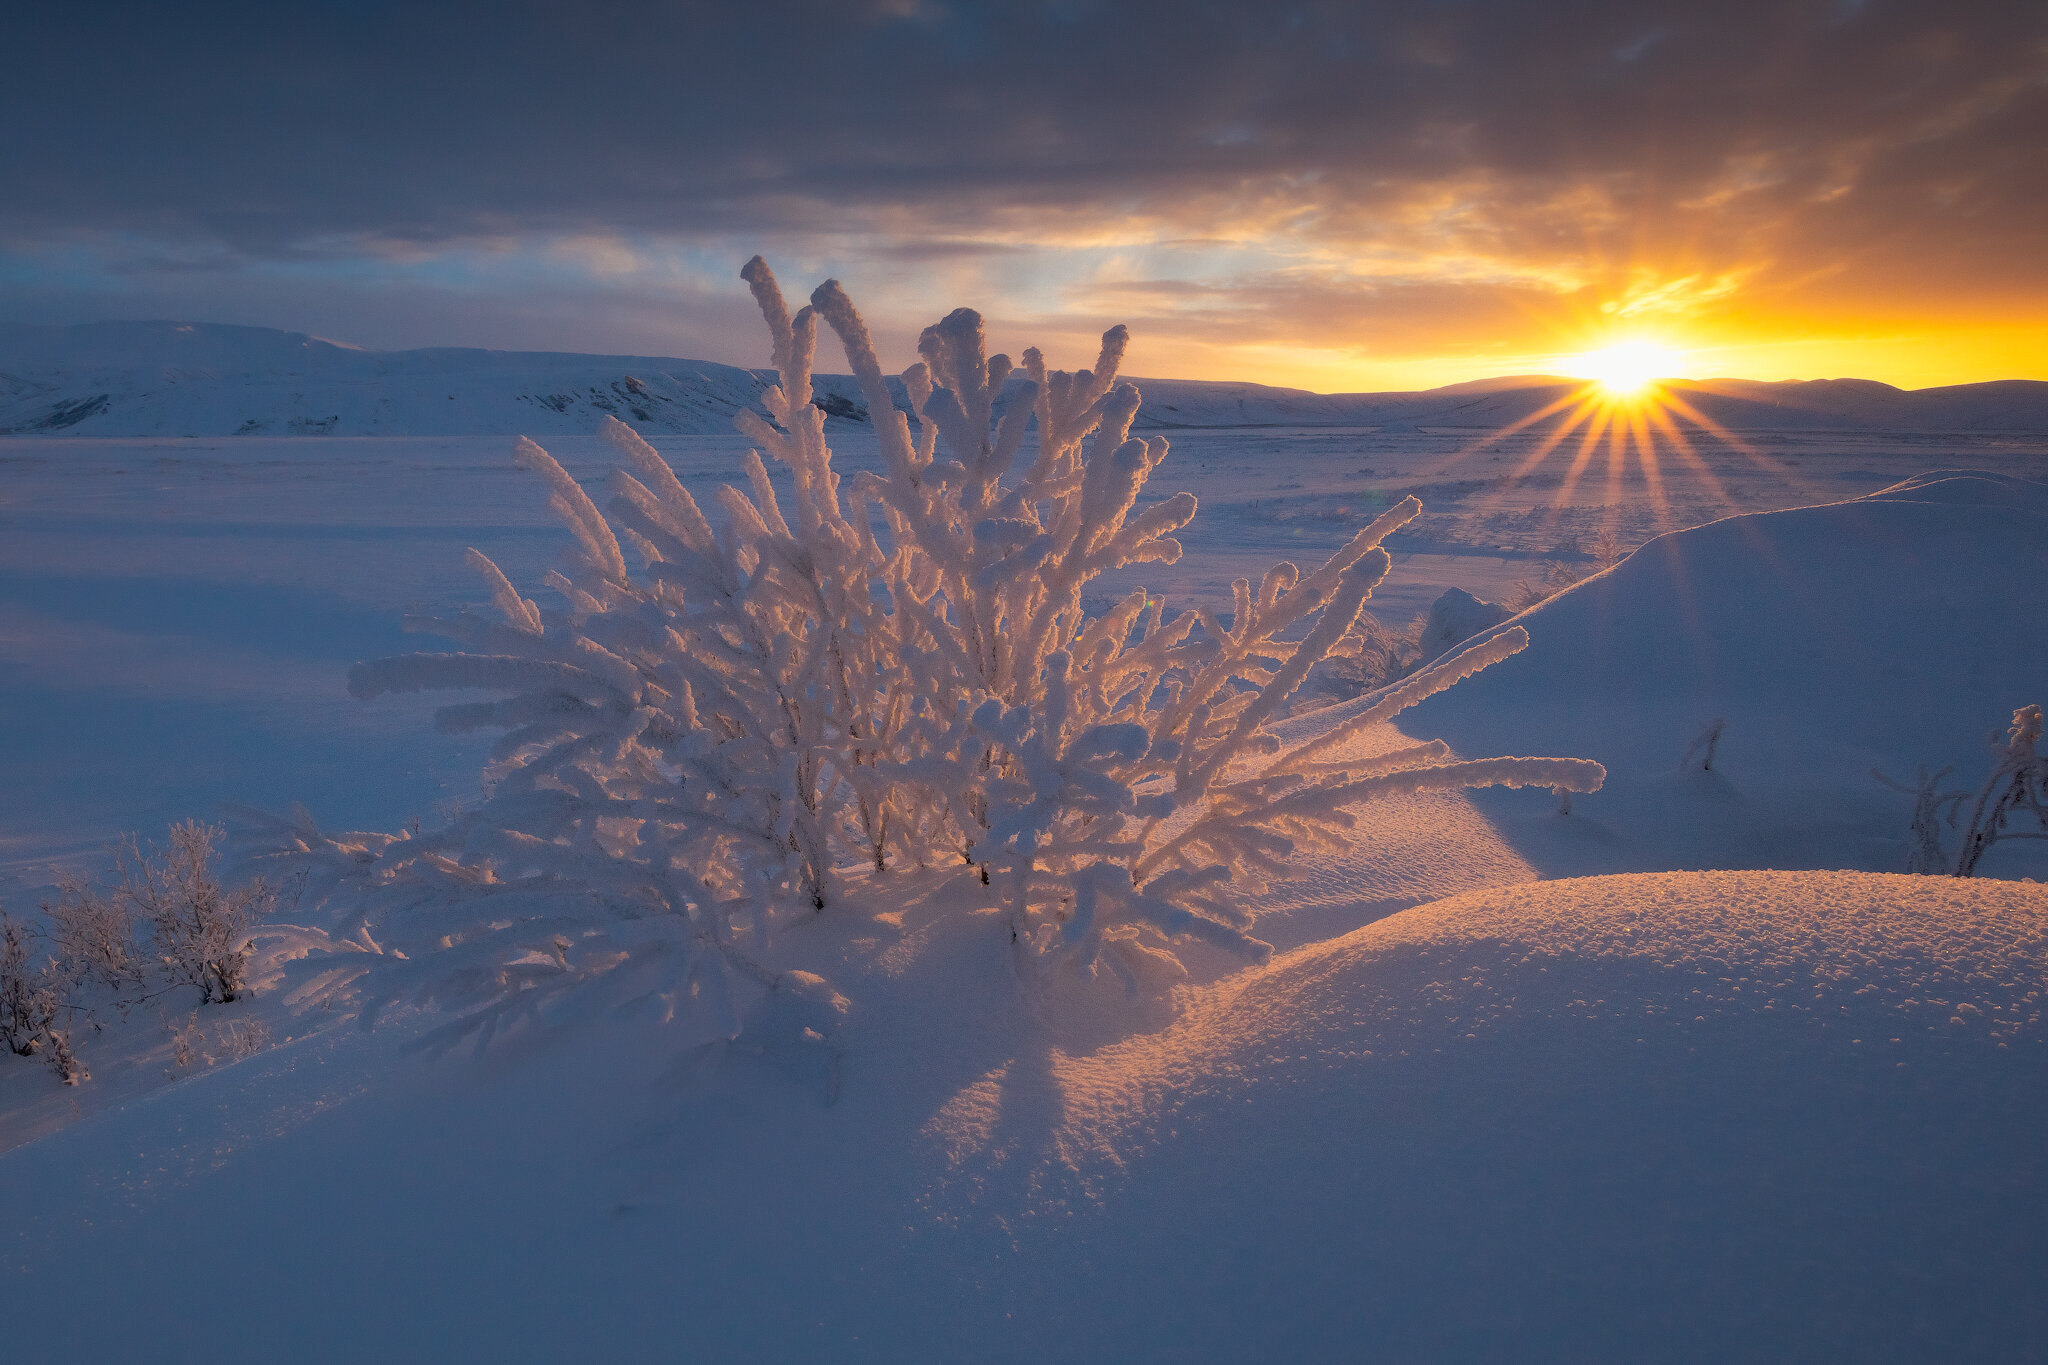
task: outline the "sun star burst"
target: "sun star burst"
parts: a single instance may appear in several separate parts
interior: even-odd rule
[[[1638,399],[1660,378],[1672,376],[1680,367],[1683,358],[1669,346],[1645,339],[1630,339],[1617,342],[1574,358],[1567,371],[1570,375],[1592,381],[1608,396],[1619,399]]]

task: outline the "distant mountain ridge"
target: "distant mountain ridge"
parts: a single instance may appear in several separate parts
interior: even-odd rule
[[[111,436],[581,434],[608,413],[656,434],[724,434],[774,379],[772,372],[681,358],[443,348],[380,352],[270,328],[170,322],[112,322],[63,327],[0,326],[0,433]],[[1137,424],[1148,428],[1205,427],[1354,426],[1397,432],[1437,429],[1494,430],[1529,418],[1580,387],[1580,380],[1538,375],[1488,379],[1417,392],[1327,394],[1249,383],[1134,378],[1145,396]],[[1668,385],[1705,419],[1734,431],[1818,429],[2048,433],[2048,382],[2014,380],[1907,391],[1860,379],[1767,382],[1717,379]],[[865,422],[866,403],[850,375],[816,376],[818,404],[839,421]],[[900,386],[892,383],[896,405],[908,408]]]

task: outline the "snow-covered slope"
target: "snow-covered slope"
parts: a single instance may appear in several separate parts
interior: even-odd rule
[[[503,352],[450,348],[379,353],[270,329],[165,322],[0,331],[0,431],[27,434],[62,431],[80,435],[414,435],[495,433],[586,434],[609,414],[654,433],[726,434],[736,410],[752,406],[773,376],[715,363],[652,357]],[[828,412],[859,412],[851,379],[822,385]]]
[[[680,358],[509,352],[446,348],[381,353],[273,329],[170,322],[120,323],[63,327],[0,327],[0,434],[65,432],[97,436],[583,434],[609,413],[655,434],[725,434],[737,409],[754,405],[769,373]],[[1419,392],[1326,395],[1248,383],[1139,379],[1146,401],[1139,424],[1148,427],[1364,426],[1396,431],[1436,428],[1494,429],[1526,418],[1579,388],[1574,380],[1525,375]],[[1771,385],[1738,380],[1673,385],[1701,415],[1730,430],[1805,429],[2048,431],[2048,383],[2014,381],[1908,392],[1860,379]],[[817,384],[827,412],[861,421],[866,407],[848,376],[821,376]]]
[[[264,978],[256,998],[203,1011],[202,1059],[180,1069],[166,1021],[141,1008],[89,1041],[93,1080],[67,1092],[34,1062],[0,1056],[0,1148],[0,1210],[7,1346],[28,1358],[214,1360],[224,1348],[287,1359],[1959,1359],[2047,1354],[2048,1050],[2040,1015],[2048,912],[2038,845],[1994,848],[1978,881],[1827,871],[1670,873],[1530,882],[1626,868],[1897,866],[1907,802],[1866,775],[1923,760],[1980,776],[1984,736],[2047,681],[2048,487],[1990,473],[1930,474],[1846,503],[1731,519],[1670,536],[1523,617],[1534,646],[1412,713],[1413,730],[1477,751],[1582,753],[1609,765],[1609,787],[1561,816],[1540,792],[1371,806],[1349,851],[1305,865],[1254,911],[1278,958],[1230,977],[1212,963],[1171,1003],[1131,1008],[1106,984],[1022,988],[996,916],[932,873],[897,873],[791,933],[791,950],[852,1003],[823,1019],[793,992],[760,991],[736,1045],[706,1049],[594,997],[548,1032],[436,1058],[406,1050],[440,1016],[395,1012],[371,1033]],[[103,779],[160,818],[170,770],[214,761],[245,777],[275,741],[259,701],[341,672],[327,640],[276,681],[204,636],[165,652],[179,613],[261,625],[283,650],[307,630],[381,650],[365,608],[246,588],[280,566],[384,594],[400,535],[480,538],[459,516],[478,474],[438,442],[322,444],[314,461],[332,478],[302,508],[233,464],[119,457],[22,513],[24,566],[133,575],[58,589],[39,577],[6,639],[61,655],[52,622],[114,620],[127,653],[83,653],[19,708],[99,767],[51,768],[50,786]],[[391,744],[425,719],[386,711],[347,735],[348,772],[291,761],[291,793],[324,810],[353,783],[400,784],[424,759]],[[104,672],[154,689],[234,686],[210,730],[169,711],[91,704]],[[1728,722],[1713,773],[1675,771],[1684,745],[1709,718]],[[180,487],[192,527],[146,553],[132,544]],[[728,455],[675,441],[685,478],[724,474]],[[323,543],[315,509],[379,532]],[[255,1023],[279,1046],[231,1061]],[[1341,720],[1343,706],[1291,718],[1297,730]],[[414,493],[382,502],[399,459]],[[522,507],[531,495],[508,480],[486,495]]]
[[[1590,757],[1608,766],[1607,790],[1574,806],[1572,834],[1523,828],[1531,855],[1549,876],[1632,867],[1903,867],[1909,801],[1872,780],[1872,766],[1908,778],[1916,764],[1957,767],[1951,785],[1974,787],[1990,768],[1988,740],[2020,705],[2048,702],[2048,486],[1999,474],[1946,470],[1839,504],[1733,517],[1652,540],[1619,565],[1518,617],[1533,641],[1526,653],[1418,707],[1402,726],[1447,739],[1467,752],[1500,752],[1503,745]],[[1992,876],[2048,875],[2039,843],[2000,846],[1983,867]],[[1726,720],[1712,772],[1677,769],[1688,744],[1712,719]]]
[[[33,1358],[211,1360],[225,1339],[251,1354],[299,1360],[984,1359],[2027,1359],[2048,1350],[2048,1173],[2042,888],[1851,873],[1768,872],[1613,876],[1481,891],[1410,910],[1194,993],[1166,1030],[1099,1045],[1020,992],[993,937],[898,893],[887,915],[833,930],[862,1009],[848,1020],[836,1102],[814,1049],[732,1050],[709,1072],[682,1065],[644,1023],[597,1019],[533,1046],[429,1062],[398,1053],[404,1025],[374,1036],[328,1031],[194,1079],[0,1158],[9,1343]]]

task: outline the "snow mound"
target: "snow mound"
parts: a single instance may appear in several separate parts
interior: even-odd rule
[[[1917,763],[1956,767],[1954,784],[1974,786],[1990,769],[1990,742],[2018,707],[2048,698],[2048,486],[1996,473],[1940,470],[1848,502],[1733,517],[1653,539],[1624,561],[1517,617],[1533,644],[1512,662],[1417,707],[1401,725],[1415,735],[1441,736],[1463,752],[1497,752],[1503,741],[1592,758],[1608,768],[1608,790],[1574,807],[1578,836],[1527,829],[1511,836],[1548,876],[1673,866],[1903,868],[1910,804],[1870,780],[1872,766],[1909,776]],[[1714,718],[1727,721],[1712,772],[1678,772],[1686,745]],[[2033,845],[2005,845],[1984,863],[1985,875],[2040,875],[2048,866]]]
[[[1062,1178],[1039,1183],[1065,1196],[1064,1217],[1025,1233],[1017,1270],[1083,1322],[1150,1292],[1175,1303],[1174,1323],[1144,1344],[1216,1359],[1336,1354],[1367,1342],[1391,1358],[1956,1358],[2048,1348],[2048,1309],[2033,1290],[2048,1269],[2048,1040],[2041,1017],[2048,888],[1860,873],[1718,872],[1624,875],[1506,887],[1424,905],[1287,956],[1219,990],[1168,1030],[1060,1066],[1068,1121],[1045,1151]]]
[[[1439,1055],[1467,1044],[1510,1043],[1536,1060],[1576,1037],[1596,1046],[1619,1042],[1691,1053],[1704,1041],[1721,1046],[1720,1065],[1826,1065],[1871,1057],[1886,1067],[1927,1066],[1958,1075],[1991,1051],[2021,1050],[2036,1067],[2048,1064],[2041,995],[2048,982],[2048,888],[2037,884],[1852,872],[1719,871],[1642,873],[1527,883],[1474,891],[1406,910],[1336,939],[1308,946],[1233,980],[1164,1033],[1134,1041],[1080,1066],[1077,1077],[1114,1078],[1117,1090],[1141,1083],[1184,1111],[1205,1090],[1308,1083],[1366,1059]],[[1728,1055],[1731,1040],[1749,1056]]]
[[[1445,590],[1431,605],[1422,638],[1423,650],[1420,661],[1426,663],[1442,655],[1458,644],[1501,623],[1514,613],[1504,605],[1480,599],[1460,588],[1452,587]]]
[[[226,1333],[256,1354],[297,1360],[648,1359],[651,1343],[688,1342],[691,1357],[987,1360],[2027,1358],[2047,1351],[2048,1055],[2040,1013],[2048,893],[2036,885],[1865,874],[1768,872],[1617,876],[1485,890],[1418,907],[1196,992],[1165,1031],[1089,1049],[1023,993],[1004,955],[948,914],[844,930],[875,976],[829,1071],[817,1046],[735,1050],[698,1081],[642,1020],[604,1021],[484,1060],[402,1058],[384,1035],[337,1029],[203,1076],[0,1157],[11,1341],[50,1358],[211,1360]],[[231,1308],[206,1286],[236,1285]]]
[[[1936,470],[1905,480],[1867,495],[1862,501],[1882,500],[2008,508],[2048,517],[2048,485],[1999,473],[1977,470]]]

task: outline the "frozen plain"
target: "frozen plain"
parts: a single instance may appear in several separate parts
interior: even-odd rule
[[[535,478],[513,466],[506,437],[469,437],[163,439],[13,438],[0,443],[0,686],[9,714],[37,719],[0,733],[0,762],[19,777],[0,792],[0,897],[12,901],[44,881],[48,858],[100,849],[109,838],[235,802],[276,810],[304,800],[327,825],[388,829],[471,793],[482,745],[432,735],[421,699],[349,700],[343,674],[351,661],[424,646],[397,626],[405,608],[486,602],[461,553],[474,544],[518,582],[534,586],[566,540]],[[1693,440],[1706,472],[1665,453],[1660,507],[1632,450],[1611,481],[1604,448],[1560,506],[1570,446],[1516,478],[1534,437],[1494,442],[1481,433],[1401,434],[1326,428],[1179,431],[1150,495],[1188,488],[1202,503],[1181,565],[1150,567],[1144,583],[1176,604],[1198,599],[1228,606],[1230,580],[1285,558],[1317,563],[1380,509],[1413,490],[1426,504],[1422,521],[1394,542],[1395,572],[1368,608],[1392,627],[1411,621],[1448,585],[1498,601],[1558,558],[1585,572],[1600,527],[1612,523],[1624,547],[1731,514],[1843,501],[1937,468],[1983,468],[2048,480],[2048,437],[1979,434],[1757,433],[1734,443]],[[735,479],[746,443],[737,436],[655,436],[653,441],[696,494]],[[550,437],[549,449],[586,483],[609,471],[609,453],[595,437]],[[861,425],[834,420],[830,431],[843,468],[873,461],[872,439]]]
[[[1504,1356],[1978,1355],[2041,1342],[2041,1080],[2041,894],[2023,846],[1980,887],[1884,878],[1903,859],[1904,802],[1860,775],[1954,761],[1972,778],[2004,694],[2044,679],[2041,511],[2027,488],[1998,484],[1730,523],[1666,543],[1532,614],[1533,650],[1416,712],[1411,730],[1498,752],[1492,733],[1609,763],[1611,788],[1559,818],[1532,793],[1389,803],[1346,864],[1310,869],[1259,930],[1290,954],[1256,977],[1196,988],[1175,1027],[1198,1046],[1060,1035],[1029,1019],[976,1018],[1002,983],[908,908],[900,929],[960,996],[881,1003],[851,1039],[844,1100],[827,1110],[806,1060],[764,1056],[681,1086],[651,1044],[600,1026],[530,1056],[395,1062],[404,1023],[372,1036],[276,1018],[287,1047],[150,1092],[153,1058],[96,1077],[69,1128],[39,1069],[12,1067],[0,1103],[28,1144],[0,1163],[0,1195],[18,1220],[1,1249],[29,1343],[193,1357],[220,1334],[293,1357],[723,1358],[805,1348],[844,1357]],[[1,446],[0,628],[8,696],[5,902],[31,900],[52,863],[226,800],[273,808],[304,800],[328,824],[387,828],[469,794],[482,747],[433,735],[426,703],[346,698],[346,663],[415,646],[395,628],[401,607],[482,600],[459,556],[472,543],[531,585],[563,537],[498,438],[13,439]],[[1735,513],[1842,503],[1942,467],[2048,482],[2048,443],[2029,437],[1768,433],[1662,466],[1661,506],[1632,457],[1612,484],[1597,464],[1559,509],[1561,459],[1505,482],[1525,451],[1459,434],[1184,430],[1153,488],[1201,497],[1184,562],[1145,581],[1173,602],[1226,595],[1229,578],[1286,557],[1312,563],[1403,491],[1430,505],[1374,607],[1399,625],[1450,584],[1495,598],[1613,515],[1624,544]],[[739,437],[656,438],[693,489],[732,477]],[[1718,778],[1678,776],[1676,756],[1709,706],[1732,713]],[[891,980],[890,947],[854,937],[830,948],[862,980]],[[1658,876],[1665,868],[1862,868],[1834,878]],[[548,442],[579,478],[607,467],[594,440]],[[226,1225],[212,1259],[176,1250],[209,1217]],[[1833,1020],[1809,1003],[1821,976],[1846,983]],[[1701,924],[1748,910],[1749,922],[1702,950]],[[1704,638],[1725,682],[1672,651]],[[1518,891],[1538,877],[1649,876]],[[1802,667],[1742,676],[1761,649]],[[237,1285],[233,1310],[207,1302],[212,1274]],[[862,459],[859,429],[834,427],[843,462]],[[1812,1027],[1777,1031],[1759,1009],[1795,1011]]]

